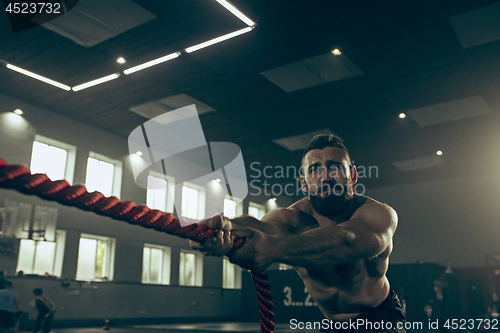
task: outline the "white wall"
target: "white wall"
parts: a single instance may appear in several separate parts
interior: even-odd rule
[[[465,176],[461,178],[450,179],[414,184],[408,184],[377,189],[368,190],[367,194],[375,199],[386,203],[395,208],[399,216],[399,225],[394,238],[394,250],[391,256],[391,263],[413,263],[420,260],[427,262],[448,263],[454,267],[476,267],[485,265],[485,253],[500,253],[500,203],[499,199],[500,187],[500,173],[494,174]]]

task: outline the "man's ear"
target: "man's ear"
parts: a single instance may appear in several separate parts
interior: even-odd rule
[[[300,181],[302,190],[306,193],[308,193],[308,189],[307,185],[305,181],[305,178],[302,174],[300,177]]]
[[[351,178],[352,184],[356,184],[358,180],[358,174],[357,169],[355,165],[352,165],[350,168]]]

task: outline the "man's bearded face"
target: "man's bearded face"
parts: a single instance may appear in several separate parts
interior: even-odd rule
[[[332,216],[340,215],[348,209],[353,198],[352,191],[350,191],[348,186],[342,186],[339,184],[332,183],[334,184],[325,184],[323,190],[320,189],[317,194],[312,194],[308,191],[308,197],[314,210],[319,214],[327,217]],[[328,190],[327,188],[332,188],[332,190]]]
[[[351,176],[350,161],[347,154],[343,149],[336,147],[327,147],[323,149],[317,149],[309,151],[304,158],[304,170],[301,180],[303,189],[307,194],[313,208],[318,214],[329,217],[341,214],[348,209],[353,199],[353,188],[354,182]]]

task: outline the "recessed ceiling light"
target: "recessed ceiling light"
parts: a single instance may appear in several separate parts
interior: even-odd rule
[[[14,113],[18,115],[22,115],[23,113],[24,112],[20,109],[17,109],[13,111]]]
[[[144,154],[140,151],[138,151],[137,150],[136,155],[141,156]]]
[[[237,31],[221,36],[205,42],[186,48],[186,52],[189,53],[193,52],[198,50],[212,45],[229,39],[243,34],[252,31],[252,27],[246,27],[248,28],[241,29]]]
[[[130,68],[125,70],[124,69],[124,74],[128,75],[146,68],[159,64],[173,59],[179,57],[180,53],[181,52],[176,52],[150,61]]]
[[[120,64],[122,64],[126,63],[126,60],[122,57],[119,58],[115,61]]]
[[[33,78],[52,85],[67,91],[71,90],[71,87],[68,86],[60,83],[56,81],[52,80],[26,70],[10,64],[7,64],[6,67],[12,70],[20,73]]]
[[[444,153],[440,150],[439,150],[435,153],[440,156]]]
[[[406,118],[406,114],[404,113],[400,113],[399,116],[399,118],[403,119]]]
[[[225,0],[216,0],[216,1],[241,20],[250,27],[255,25],[256,24],[234,6]]]
[[[270,199],[275,202],[276,202],[277,199],[275,198]]]
[[[337,48],[336,48],[330,52],[333,54],[333,55],[338,56],[342,54],[340,50]]]
[[[221,183],[221,178],[220,180],[219,178],[215,180],[216,182]]]
[[[85,89],[99,84],[102,83],[115,79],[119,77],[119,74],[115,73],[95,80],[89,81],[89,82],[78,85],[72,88],[72,90],[76,92],[77,91]]]

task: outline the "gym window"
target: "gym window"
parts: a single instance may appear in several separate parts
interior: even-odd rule
[[[184,183],[182,187],[182,199],[181,210],[182,208],[181,216],[190,219],[203,219],[205,212],[205,188],[192,184],[188,183]]]
[[[143,260],[142,279],[142,283],[159,284],[170,284],[170,275],[171,255],[171,251],[170,247],[158,246],[160,245],[145,244],[143,251]]]
[[[87,164],[86,181],[87,192],[99,191],[108,197],[111,196],[120,197],[122,172],[122,162],[93,152],[90,152]]]
[[[43,275],[47,273],[54,276],[59,277],[61,276],[64,251],[65,247],[66,231],[62,230],[56,230],[56,235],[55,242],[26,239],[20,239],[20,245],[16,273],[22,271],[26,274],[32,274]]]
[[[179,285],[184,286],[202,286],[203,268],[203,257],[201,253],[190,251],[185,250],[181,250],[180,255],[179,278]]]
[[[65,180],[72,185],[73,179],[76,155],[76,147],[62,142],[39,135],[36,135],[33,143],[30,167],[31,173],[44,173],[52,180]]]
[[[240,204],[236,204],[236,200],[235,199],[228,196],[224,199],[224,216],[228,217],[229,218],[233,218],[239,216],[241,216],[243,212],[242,208],[242,204],[240,200]]]
[[[174,198],[175,188],[170,184],[175,184],[174,178],[156,173],[151,172],[147,180],[147,191],[146,204],[149,208],[153,209],[157,209],[164,212],[174,212]],[[168,189],[170,185],[171,189]]]
[[[113,238],[86,234],[82,234],[80,238],[78,257],[76,279],[88,281],[92,280],[99,281],[113,280],[115,248],[116,240]]]
[[[231,263],[227,257],[223,257],[223,288],[228,289],[241,289],[242,287],[241,279],[242,271],[241,267],[238,266]]]
[[[257,204],[253,202],[249,202],[248,213],[248,215],[255,217],[255,218],[260,220],[265,214],[265,206],[263,205]]]

